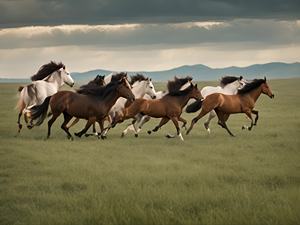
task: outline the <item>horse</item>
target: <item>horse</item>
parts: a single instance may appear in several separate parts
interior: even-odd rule
[[[124,77],[124,81],[125,81],[127,86],[131,88],[131,86],[129,82],[128,83],[127,73],[121,72],[119,73],[110,73],[110,74],[106,76],[102,76],[98,75],[93,81],[91,81],[87,84],[80,87],[78,91],[77,89],[77,93],[82,94],[91,94],[90,91],[92,87],[98,86],[102,86],[111,82],[114,82],[122,80]],[[68,129],[78,123],[79,119],[80,118],[76,118],[70,125],[66,125]],[[96,131],[95,126],[95,122],[93,125],[93,134],[85,134],[85,136],[96,135],[98,138],[98,134]],[[111,124],[111,118],[108,114],[107,119]]]
[[[18,133],[20,133],[22,126],[20,119],[24,112],[24,119],[29,129],[33,127],[32,123],[28,124],[28,117],[27,113],[29,109],[35,105],[41,104],[45,99],[45,98],[54,94],[58,91],[59,88],[65,84],[69,85],[71,88],[74,84],[74,81],[70,75],[70,74],[66,69],[64,64],[51,61],[51,62],[40,67],[37,73],[31,77],[32,83],[24,87],[22,85],[18,89],[20,93],[18,102],[16,107],[19,109],[18,120],[17,119],[18,129]]]
[[[175,92],[179,90],[183,90],[189,87],[192,80],[192,77],[188,76],[183,78],[179,78],[175,76],[173,80],[168,82],[167,85],[167,90],[163,91],[160,91],[156,92],[156,99],[160,99],[166,95],[170,92]],[[151,117],[146,115],[138,114],[133,121],[132,124],[128,125],[127,127],[122,133],[121,137],[124,137],[130,130],[134,132],[135,133],[135,137],[138,137],[138,133],[140,132],[143,125],[149,121]],[[149,94],[144,97],[146,99],[150,99]]]
[[[221,93],[227,95],[233,95],[237,93],[238,89],[242,88],[246,83],[242,76],[238,77],[232,76],[226,76],[221,78],[220,82],[220,86],[212,87],[214,86],[206,86],[201,89],[201,93],[203,97],[204,98],[205,98],[209,95],[215,93]],[[203,124],[209,135],[211,131],[209,125],[211,120],[215,117],[216,117],[216,113],[213,109],[209,114],[207,121]]]
[[[136,99],[140,98],[144,98],[145,94],[146,95],[150,96],[150,98],[155,99],[156,97],[156,93],[155,88],[152,82],[151,78],[145,77],[145,76],[141,74],[137,74],[133,76],[131,76],[130,86],[131,84],[132,89],[131,89]],[[121,116],[122,112],[126,105],[127,100],[123,98],[119,98],[115,104],[111,109],[109,113],[110,118],[111,116],[112,122],[110,123],[113,123],[116,118]],[[108,126],[108,129],[106,129],[103,135],[105,137],[108,131],[110,126]]]
[[[183,122],[184,126],[187,122],[187,121],[181,117],[183,107],[186,105],[191,98],[197,99],[201,99],[201,94],[197,86],[190,83],[190,86],[184,90],[180,91],[174,92],[169,93],[160,99],[153,99],[149,100],[143,99],[137,99],[128,107],[124,111],[122,121],[129,118],[133,118],[139,113],[153,117],[158,118],[162,118],[159,124],[152,131],[148,130],[148,134],[150,134],[157,131],[165,124],[171,119],[176,128],[177,134],[183,142],[184,141],[180,129],[178,122],[179,121]],[[169,139],[170,138],[175,136],[168,135]]]
[[[190,126],[186,133],[189,134],[196,122],[210,111],[215,110],[219,120],[218,124],[223,128],[226,129],[230,136],[234,136],[232,132],[227,128],[226,122],[231,114],[241,113],[245,113],[251,121],[250,127],[243,126],[243,128],[247,128],[249,131],[257,124],[258,116],[258,111],[254,109],[255,103],[259,97],[262,93],[270,97],[270,98],[274,98],[274,95],[271,90],[267,83],[266,78],[262,79],[256,79],[251,82],[246,84],[242,89],[239,89],[236,95],[227,95],[219,93],[215,93],[208,96],[203,100],[199,100],[191,104],[186,108],[186,112],[190,113],[195,112],[201,108],[199,115],[193,118]],[[254,122],[253,123],[252,114],[256,115]]]
[[[119,97],[123,97],[131,101],[135,99],[133,94],[124,77],[121,81],[112,82],[102,87],[94,87],[89,89],[89,94],[80,94],[69,91],[64,91],[58,92],[52,96],[47,97],[41,105],[32,107],[30,110],[33,119],[37,120],[37,125],[41,125],[46,116],[49,105],[50,105],[52,113],[52,118],[48,122],[48,129],[47,138],[49,138],[51,133],[51,126],[59,116],[63,113],[64,117],[64,121],[61,127],[67,134],[68,139],[74,140],[69,131],[68,127],[66,126],[73,117],[82,118],[87,120],[85,127],[79,132],[74,134],[80,138],[89,128],[94,122],[98,122],[102,132],[103,130],[103,121],[106,116]]]

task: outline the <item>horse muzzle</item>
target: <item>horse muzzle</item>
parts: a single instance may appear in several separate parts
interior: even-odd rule
[[[69,86],[72,87],[74,86],[75,82],[71,83],[68,83]]]
[[[153,99],[156,99],[156,95],[150,97]]]
[[[270,98],[273,99],[275,97],[273,93],[271,96],[270,94]]]

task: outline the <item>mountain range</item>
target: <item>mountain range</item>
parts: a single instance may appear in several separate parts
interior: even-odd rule
[[[155,81],[165,81],[171,79],[175,76],[184,76],[188,75],[191,76],[196,80],[216,80],[225,75],[243,76],[247,79],[259,78],[263,78],[265,76],[269,79],[283,78],[300,77],[300,62],[293,63],[271,62],[273,63],[260,64],[256,64],[245,67],[234,67],[236,66],[221,68],[212,68],[201,64],[191,65],[186,65],[175,68],[169,70],[159,71],[131,71],[127,73],[130,75],[137,73],[141,73],[151,78]],[[75,81],[80,83],[84,83],[88,81],[93,79],[97,74],[103,75],[107,75],[113,71],[108,70],[98,69],[85,72],[72,72],[71,74]],[[29,81],[25,79],[1,79],[0,77],[0,82],[19,82],[21,83]]]

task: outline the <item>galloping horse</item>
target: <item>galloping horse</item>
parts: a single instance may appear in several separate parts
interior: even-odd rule
[[[126,84],[129,88],[130,85],[127,79],[127,73],[122,72],[120,73],[112,73],[107,76],[103,76],[97,75],[97,77],[92,81],[91,81],[87,84],[80,87],[78,91],[77,89],[77,93],[82,94],[88,94],[86,95],[92,94],[93,96],[93,91],[92,92],[90,91],[95,89],[92,88],[95,88],[100,87],[111,82],[121,81],[123,78],[126,83]],[[75,119],[70,125],[66,125],[68,129],[78,123],[79,119],[80,118],[75,118]],[[93,125],[93,134],[86,134],[86,136],[94,135],[98,136],[98,134],[96,131],[95,126],[95,122]],[[111,119],[109,115],[107,117],[109,122],[111,123]]]
[[[48,131],[47,138],[51,137],[50,136],[51,130],[51,126],[62,112],[64,116],[64,121],[61,127],[67,134],[68,139],[73,139],[66,124],[74,117],[81,118],[88,120],[85,128],[81,131],[74,134],[80,138],[89,128],[94,122],[98,122],[100,126],[102,133],[103,129],[103,120],[107,115],[110,109],[115,103],[119,97],[123,97],[131,101],[134,101],[134,96],[131,91],[127,84],[127,83],[124,77],[121,81],[112,82],[107,85],[103,87],[94,87],[89,90],[89,94],[85,95],[80,94],[68,91],[62,91],[57,93],[52,96],[47,97],[42,104],[38,106],[34,106],[31,110],[32,118],[38,120],[37,125],[40,125],[44,120],[46,116],[48,107],[50,103],[52,114],[52,118],[48,122]]]
[[[121,120],[127,119],[129,118],[133,118],[139,113],[153,117],[158,118],[162,118],[158,126],[155,127],[152,131],[155,132],[162,126],[171,119],[177,130],[177,134],[183,142],[183,139],[178,122],[179,121],[183,122],[184,126],[186,124],[186,120],[181,117],[182,109],[188,102],[191,98],[198,99],[201,97],[201,93],[197,87],[197,83],[195,86],[191,83],[189,87],[184,90],[171,93],[169,93],[160,99],[153,99],[149,100],[143,99],[136,99],[129,107],[125,108],[124,112],[124,116]],[[147,133],[151,134],[151,130]]]
[[[192,79],[193,78],[188,76],[183,78],[179,78],[175,76],[173,81],[168,81],[167,86],[167,90],[165,91],[160,91],[156,92],[156,99],[160,99],[169,93],[180,91],[185,89],[189,87],[192,80]],[[122,133],[122,138],[126,135],[129,130],[133,131],[135,133],[135,137],[138,137],[138,133],[140,132],[143,125],[150,120],[151,117],[147,115],[138,114],[133,121]],[[150,100],[148,99],[152,99],[147,94],[144,98]]]
[[[28,118],[27,113],[29,109],[35,105],[39,105],[44,101],[46,97],[50,96],[56,93],[61,86],[66,83],[68,85],[72,87],[74,85],[74,81],[70,75],[70,74],[66,69],[64,64],[51,61],[50,63],[44,65],[40,68],[36,74],[31,77],[32,83],[24,87],[19,87],[20,94],[17,106],[19,108],[18,121],[17,120],[19,134],[22,128],[22,124],[20,122],[20,118],[24,112],[24,118],[26,123],[28,123]],[[32,123],[28,124],[28,128],[32,128]]]
[[[238,89],[239,89],[245,85],[246,83],[242,76],[238,77],[232,76],[224,76],[226,77],[222,77],[220,81],[220,86],[215,87],[211,86],[206,86],[201,89],[201,95],[205,98],[209,95],[215,93],[221,93],[227,95],[232,95],[237,94]],[[210,129],[209,125],[211,120],[215,117],[216,117],[216,114],[214,110],[213,110],[211,111],[210,112],[207,120],[204,124],[204,128],[205,127],[208,133],[210,133]]]
[[[258,111],[254,109],[255,103],[261,94],[262,93],[267,95],[271,98],[274,98],[274,95],[270,89],[267,83],[266,78],[262,79],[256,79],[251,82],[246,84],[242,89],[240,89],[236,95],[226,95],[218,93],[215,93],[208,96],[203,100],[194,102],[187,107],[186,110],[188,113],[195,112],[202,107],[201,111],[198,116],[193,119],[189,128],[186,133],[189,134],[196,122],[210,111],[215,110],[219,120],[218,124],[222,127],[226,129],[228,133],[232,136],[234,136],[228,128],[226,124],[230,114],[241,113],[245,113],[250,120],[251,120],[251,124],[248,130],[251,130],[254,125],[256,125],[258,118]],[[252,117],[252,113],[256,115],[254,123]]]
[[[131,76],[130,86],[131,84],[132,89],[131,89],[136,99],[140,98],[144,98],[145,95],[151,96],[149,97],[153,99],[156,98],[156,92],[153,84],[151,78],[145,77],[145,76],[141,74],[137,74],[133,76]],[[110,123],[114,123],[115,119],[121,117],[122,117],[122,112],[124,109],[126,105],[127,100],[123,98],[119,98],[115,104],[111,109],[109,113],[109,117],[110,115],[112,122]],[[104,136],[106,135],[109,129],[110,128],[106,129],[103,135]]]

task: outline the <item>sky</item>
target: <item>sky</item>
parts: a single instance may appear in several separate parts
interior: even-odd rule
[[[245,66],[258,63],[279,62],[300,62],[300,0],[294,0],[163,0],[87,0],[83,1],[73,0],[0,0],[0,77],[11,78],[28,78],[37,71],[40,66],[53,60],[58,62],[62,61],[70,72],[82,72],[97,69],[105,69],[117,71],[159,71],[183,65],[203,64],[215,68],[231,66]]]

